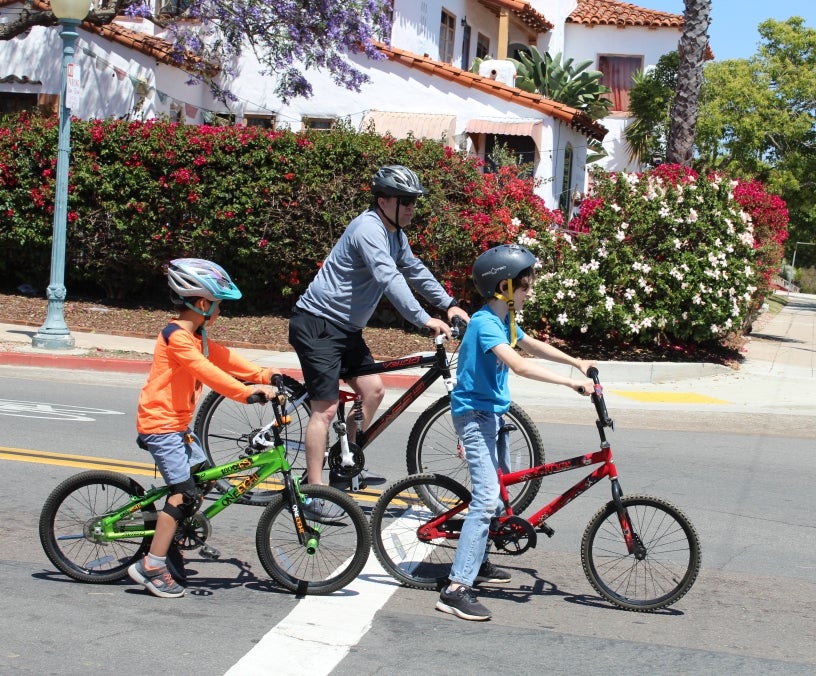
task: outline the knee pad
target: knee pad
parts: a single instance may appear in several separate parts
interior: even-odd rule
[[[203,501],[203,494],[191,477],[177,484],[170,485],[170,495],[174,495],[181,494],[183,501],[181,505],[176,506],[166,502],[164,506],[163,511],[179,522],[195,514]]]

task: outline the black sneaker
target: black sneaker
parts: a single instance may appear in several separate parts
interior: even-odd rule
[[[492,617],[490,611],[478,601],[474,591],[471,587],[461,586],[454,591],[449,591],[450,587],[446,587],[440,592],[440,597],[436,604],[436,609],[446,613],[452,614],[465,620],[482,621],[488,620]]]
[[[511,579],[510,573],[496,566],[488,560],[482,564],[474,581],[474,584],[494,583],[509,583]]]
[[[357,476],[360,484],[365,486],[380,485],[387,483],[386,477],[374,473],[364,468]],[[335,476],[330,471],[330,478],[329,485],[340,490],[348,489],[351,485],[351,479],[340,478]]]

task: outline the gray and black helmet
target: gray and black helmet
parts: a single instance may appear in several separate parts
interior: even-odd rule
[[[526,248],[520,245],[512,244],[507,244],[494,247],[484,252],[474,261],[472,274],[474,283],[479,293],[486,298],[493,298],[499,284],[503,280],[514,279],[525,270],[533,266],[536,262],[536,257]]]
[[[379,168],[372,180],[372,192],[376,195],[381,195],[389,197],[395,196],[418,197],[427,193],[416,174],[410,169],[401,165],[392,165]]]

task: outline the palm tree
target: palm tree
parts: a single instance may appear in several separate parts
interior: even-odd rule
[[[677,86],[671,113],[671,120],[667,145],[667,162],[691,166],[699,106],[699,96],[703,80],[703,69],[706,47],[708,42],[707,31],[710,24],[711,0],[685,0],[684,26],[679,49],[680,60],[677,75]]]

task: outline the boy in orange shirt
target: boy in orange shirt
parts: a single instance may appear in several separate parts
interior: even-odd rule
[[[275,389],[268,385],[247,385],[242,382],[269,383],[276,372],[255,365],[229,349],[207,338],[206,327],[218,318],[220,301],[240,299],[242,294],[223,268],[204,259],[184,258],[171,261],[168,268],[168,279],[175,305],[180,306],[179,317],[166,326],[157,338],[151,370],[139,397],[137,423],[139,444],[151,453],[164,480],[171,490],[163,509],[158,515],[156,529],[148,556],[130,566],[128,575],[158,597],[181,597],[186,591],[169,572],[166,559],[178,522],[195,514],[204,496],[192,477],[191,468],[206,461],[205,453],[189,428],[203,384],[233,400],[244,402],[253,394],[262,394],[268,399],[276,395]]]

